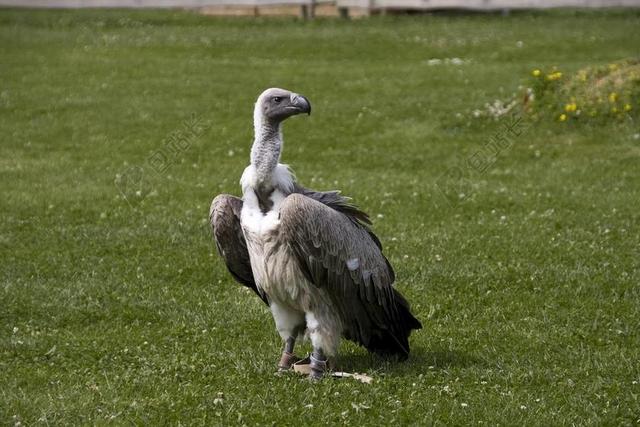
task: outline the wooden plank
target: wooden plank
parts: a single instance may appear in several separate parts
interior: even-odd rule
[[[373,9],[415,9],[422,10],[445,9],[490,10],[511,9],[541,9],[563,7],[591,8],[608,7],[640,7],[640,0],[334,0],[320,0],[316,3],[335,3],[338,8],[359,8],[367,11]],[[252,6],[256,7],[278,5],[311,5],[315,0],[0,0],[0,6],[43,8],[205,8],[211,6]]]
[[[421,9],[425,10],[442,9],[492,10],[511,9],[544,9],[565,7],[588,8],[617,7],[640,7],[640,0],[463,0],[373,0],[373,8],[407,9]],[[337,0],[338,6],[348,3],[353,6],[362,7],[366,7],[368,0]]]
[[[301,16],[301,5],[274,5],[262,6],[224,5],[217,5],[215,6],[207,6],[199,10],[202,14],[216,16]],[[338,11],[334,5],[326,3],[319,4],[314,7],[314,17],[338,17]],[[308,18],[311,19],[310,15]]]
[[[313,3],[323,2],[322,0],[318,1],[310,0],[0,0],[0,6],[34,8],[201,8],[209,6],[220,6],[229,5],[252,6],[289,5],[309,5]]]

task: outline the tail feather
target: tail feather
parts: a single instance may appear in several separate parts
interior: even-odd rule
[[[397,315],[394,323],[387,329],[378,329],[373,332],[369,341],[365,347],[370,351],[385,357],[392,356],[396,356],[402,360],[407,359],[410,351],[408,338],[413,330],[421,329],[422,325],[418,319],[414,317],[410,310],[410,306],[406,299],[397,291],[393,289],[394,295],[395,308]]]

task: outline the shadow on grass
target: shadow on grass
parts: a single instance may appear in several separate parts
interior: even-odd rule
[[[485,361],[471,354],[455,350],[425,350],[421,348],[414,348],[407,361],[400,361],[394,358],[384,358],[372,354],[360,352],[351,353],[342,355],[338,361],[338,369],[350,372],[370,372],[372,369],[378,371],[396,376],[413,376],[435,370],[444,370],[454,368],[464,368],[484,365]]]

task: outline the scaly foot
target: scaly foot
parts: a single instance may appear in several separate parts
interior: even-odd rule
[[[284,351],[278,364],[278,372],[284,372],[290,370],[295,362],[296,362],[300,359],[298,357],[291,353]]]
[[[315,357],[313,353],[310,357],[310,368],[311,370],[309,378],[314,381],[322,379],[324,375],[327,370],[327,359],[323,359]]]

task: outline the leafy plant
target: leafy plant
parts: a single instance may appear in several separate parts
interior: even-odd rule
[[[535,119],[550,117],[561,122],[593,120],[620,120],[637,118],[640,99],[640,60],[629,59],[601,66],[587,67],[568,77],[556,68],[546,72],[536,69],[532,71],[523,99],[523,109]]]

